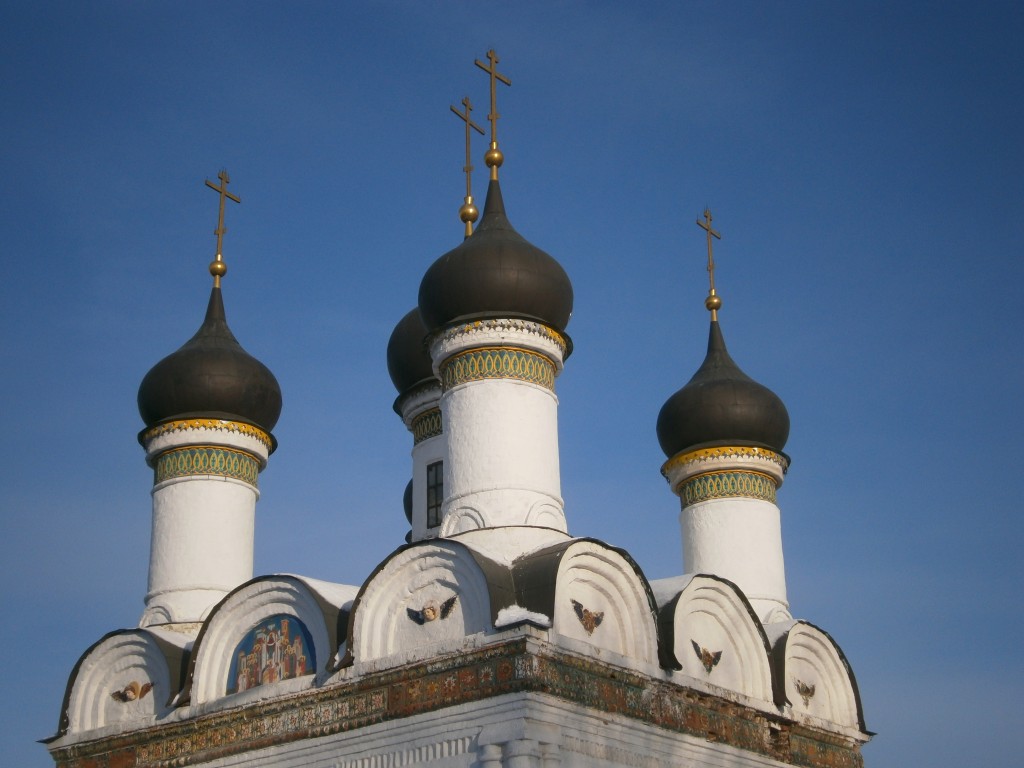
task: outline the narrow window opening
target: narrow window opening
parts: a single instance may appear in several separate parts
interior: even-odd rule
[[[441,525],[441,513],[443,498],[443,461],[438,461],[427,466],[427,480],[426,484],[427,500],[427,528],[433,528]]]

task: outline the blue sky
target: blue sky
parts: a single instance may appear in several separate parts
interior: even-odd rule
[[[224,295],[230,325],[243,345],[277,374],[285,402],[257,513],[256,573],[291,572],[357,585],[404,537],[403,496],[412,439],[394,414],[384,352],[392,327],[415,302],[420,278],[435,258],[461,241],[463,131],[448,107],[470,94],[481,124],[487,111],[487,78],[472,63],[493,46],[514,86],[501,90],[502,192],[518,232],[559,259],[575,284],[574,353],[558,383],[563,495],[572,534],[596,536],[630,551],[652,579],[682,572],[676,500],[661,477],[655,423],[659,407],[701,364],[707,336],[705,249],[695,218],[709,204],[723,237],[716,250],[722,326],[731,353],[745,371],[778,393],[790,410],[792,468],[779,496],[793,613],[831,632],[855,668],[873,741],[863,753],[870,766],[1017,763],[1016,713],[1023,688],[1018,440],[1024,429],[1024,300],[1024,10],[1016,3],[508,3],[124,3],[5,2],[0,9],[0,172],[4,189],[0,228],[4,439],[0,510],[4,613],[18,630],[17,657],[0,682],[6,759],[24,767],[50,764],[37,739],[53,734],[67,676],[81,652],[106,632],[137,623],[147,583],[151,476],[137,442],[136,389],[148,368],[193,335],[208,299],[217,200],[202,182],[227,167],[242,204],[228,209]],[[482,140],[474,148],[474,189],[482,196],[486,184]]]

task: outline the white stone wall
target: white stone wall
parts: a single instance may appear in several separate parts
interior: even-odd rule
[[[765,501],[746,498],[729,498],[705,501],[683,508],[680,515],[684,567],[688,572],[717,575],[726,578],[739,586],[761,619],[766,622],[777,616],[789,616],[782,545],[780,512],[777,506]]]
[[[446,449],[446,440],[443,431],[439,434],[415,441],[415,425],[417,420],[434,409],[439,409],[439,402],[441,394],[440,385],[436,383],[401,398],[401,408],[403,421],[414,437],[414,445],[412,451],[412,498],[411,541],[418,541],[429,538],[434,538],[439,535],[440,526],[429,526],[427,518],[427,467],[434,463],[445,459]]]
[[[141,627],[174,623],[191,623],[201,621],[213,606],[231,590],[253,577],[255,506],[260,493],[255,486],[242,480],[217,475],[191,474],[165,480],[154,485],[150,564],[145,610],[140,622]],[[222,422],[222,426],[187,426],[158,433],[146,442],[147,460],[153,467],[165,452],[190,447],[220,447],[244,453],[257,462],[261,470],[267,463],[269,448],[265,443],[244,431],[233,429],[231,422]]]
[[[542,694],[522,693],[451,707],[441,712],[419,715],[310,740],[301,741],[203,763],[218,768],[233,766],[296,768],[392,768],[415,765],[436,768],[678,768],[682,766],[709,766],[721,768],[781,768],[785,763],[702,738],[678,734],[611,714],[601,713]]]
[[[557,429],[557,399],[553,392],[537,385],[519,381],[498,379],[466,383],[446,392],[442,399],[443,424],[448,440],[448,459],[445,464],[444,534],[448,535],[476,528],[516,525],[537,525],[566,531],[560,487]]]
[[[451,328],[437,335],[430,344],[435,371],[445,388],[440,401],[446,442],[444,522],[440,535],[447,536],[479,528],[524,525],[567,531],[561,495],[557,424],[558,401],[553,388],[565,354],[565,342],[557,333],[539,323],[517,320],[487,320]],[[446,382],[442,373],[445,363],[465,353],[483,349],[520,351],[545,359],[554,371],[546,385],[510,371]]]
[[[154,488],[150,568],[145,613],[139,626],[201,621],[212,607],[232,589],[252,577],[256,490],[244,482],[220,477],[201,476],[172,480]]]
[[[413,469],[412,542],[439,536],[440,526],[429,526],[427,516],[427,469],[431,464],[445,460],[446,446],[445,435],[441,434],[421,441],[415,445],[412,451]]]
[[[789,460],[783,455],[762,449],[741,447],[720,447],[676,455],[664,465],[662,471],[675,493],[680,494],[681,502],[680,522],[684,571],[691,574],[705,574],[723,577],[738,586],[764,624],[791,618],[786,590],[780,511],[774,500],[774,492],[782,483]],[[723,481],[721,490],[708,492],[708,497],[687,504],[686,485],[716,478],[755,478],[757,482],[748,484],[747,490],[764,493],[764,497],[758,498],[728,490],[730,481]]]

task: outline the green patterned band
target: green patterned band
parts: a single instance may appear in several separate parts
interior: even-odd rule
[[[168,451],[160,455],[155,466],[154,485],[173,478],[203,475],[212,475],[236,479],[257,487],[259,470],[259,463],[254,457],[247,453],[223,447],[201,446],[191,446]]]
[[[414,445],[422,441],[442,434],[442,418],[440,408],[433,408],[415,417],[412,423],[412,431],[414,439]]]
[[[746,497],[776,503],[776,484],[768,475],[751,472],[716,472],[699,475],[685,482],[678,492],[684,506],[719,498]]]
[[[542,355],[518,348],[502,347],[490,347],[473,349],[460,353],[448,360],[442,365],[441,372],[442,387],[446,391],[460,384],[487,379],[515,379],[539,385],[554,391],[555,367],[550,360]]]

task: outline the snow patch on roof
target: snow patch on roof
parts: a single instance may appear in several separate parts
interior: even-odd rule
[[[546,615],[528,610],[518,605],[512,605],[501,609],[498,614],[495,623],[496,628],[502,628],[526,622],[545,628],[550,628],[551,624],[551,619]]]

